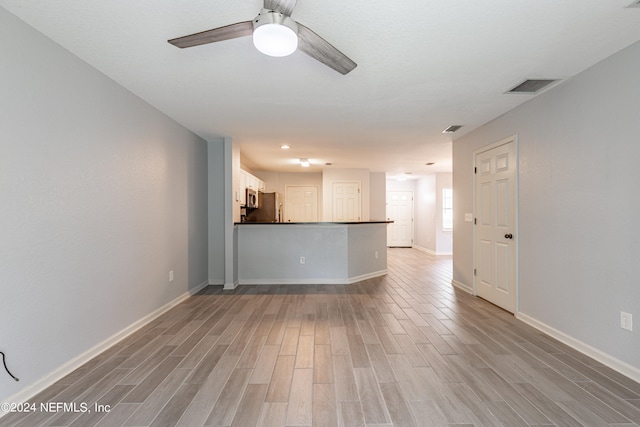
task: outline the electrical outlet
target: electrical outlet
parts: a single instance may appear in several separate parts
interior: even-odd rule
[[[620,317],[621,325],[620,323],[621,328],[630,331],[634,330],[633,329],[632,318],[632,314],[620,311]]]
[[[300,264],[305,264],[306,261],[304,256],[301,256],[300,259]]]
[[[174,271],[172,270],[170,271],[169,272],[169,282],[173,282],[174,280]]]
[[[374,253],[375,259],[378,259],[379,256],[378,251],[375,251],[375,255]]]

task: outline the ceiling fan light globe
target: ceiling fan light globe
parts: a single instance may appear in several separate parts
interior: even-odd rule
[[[298,43],[298,38],[296,33],[289,27],[281,24],[274,23],[272,24],[264,24],[254,29],[253,36],[253,42],[255,47],[262,53],[270,56],[279,57],[287,56],[293,53],[297,49]]]

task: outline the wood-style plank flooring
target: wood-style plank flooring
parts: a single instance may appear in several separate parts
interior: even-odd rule
[[[435,257],[414,249],[389,249],[389,275],[347,286],[242,286],[232,292],[211,286],[170,311],[38,395],[32,402],[73,402],[93,408],[96,403],[109,411],[10,414],[0,420],[0,426],[232,426],[244,427],[315,426],[376,427],[388,426],[640,426],[640,385],[531,328],[499,308],[451,287],[451,257]]]

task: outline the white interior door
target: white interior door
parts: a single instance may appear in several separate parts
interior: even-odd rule
[[[285,193],[285,222],[318,222],[318,188],[315,186],[286,186]]]
[[[387,219],[393,221],[388,227],[387,246],[392,247],[411,247],[413,244],[413,192],[409,191],[389,191],[387,194],[387,204],[386,208],[387,214]]]
[[[475,154],[475,211],[476,215],[475,238],[475,276],[474,280],[477,295],[511,312],[517,311],[517,217],[516,213],[517,203],[517,182],[516,139],[512,137]]]
[[[361,216],[360,209],[360,182],[332,182],[332,221],[341,222],[353,222],[360,221]]]

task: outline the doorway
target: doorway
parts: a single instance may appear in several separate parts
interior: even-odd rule
[[[285,211],[284,222],[318,222],[318,186],[285,186]]]
[[[474,152],[474,188],[475,192],[474,203],[475,220],[474,247],[474,288],[477,295],[512,313],[517,311],[518,294],[517,281],[517,244],[518,240],[517,227],[517,137],[513,136]]]
[[[360,182],[332,182],[332,221],[341,222],[356,222],[361,220]]]
[[[413,247],[414,224],[413,211],[414,213],[413,196],[413,191],[387,191],[387,206],[386,206],[387,220],[394,221],[388,225],[387,242],[387,247]]]

